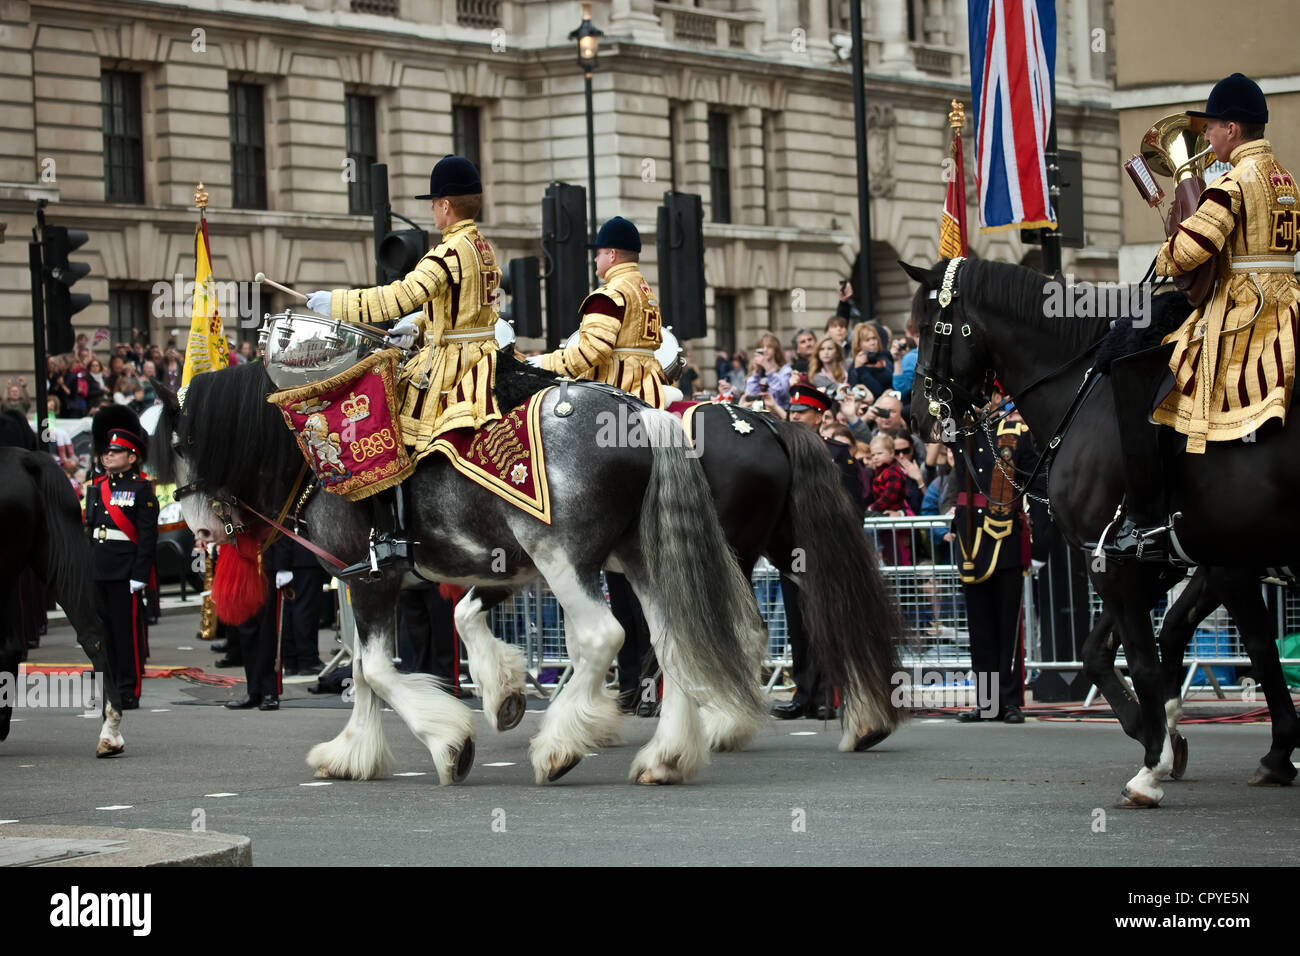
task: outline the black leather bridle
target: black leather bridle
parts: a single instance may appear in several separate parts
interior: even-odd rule
[[[963,437],[975,434],[977,430],[975,419],[989,401],[987,390],[992,374],[987,372],[982,382],[982,392],[977,394],[960,385],[952,378],[952,357],[954,324],[953,317],[954,304],[960,296],[959,273],[964,257],[956,257],[948,261],[940,288],[929,293],[929,298],[938,301],[939,307],[927,353],[917,362],[916,373],[923,381],[923,396],[927,401],[929,415],[937,421],[956,420],[960,416],[962,423],[954,437]],[[959,330],[962,337],[968,339],[974,334],[969,321],[963,321]]]

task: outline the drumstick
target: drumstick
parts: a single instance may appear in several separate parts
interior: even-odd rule
[[[266,277],[264,273],[260,272],[255,275],[255,282],[268,284],[275,288],[306,301],[309,296],[280,284]]]

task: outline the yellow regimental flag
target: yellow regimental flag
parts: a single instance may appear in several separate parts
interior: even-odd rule
[[[181,385],[184,390],[195,375],[224,368],[228,365],[228,349],[217,304],[217,298],[213,282],[210,251],[205,217],[196,229],[196,268],[191,327],[187,343]]]

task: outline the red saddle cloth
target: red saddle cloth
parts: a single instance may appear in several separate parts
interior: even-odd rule
[[[527,402],[505,414],[501,419],[481,429],[455,429],[438,437],[431,447],[445,456],[461,474],[532,516],[550,525],[552,520],[550,491],[545,469],[545,456],[540,427],[540,411],[543,398],[550,388],[530,396]]]

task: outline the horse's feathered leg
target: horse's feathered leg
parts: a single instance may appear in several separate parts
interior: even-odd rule
[[[457,630],[467,649],[470,669],[483,701],[483,712],[490,726],[499,732],[511,729],[519,723],[525,713],[525,662],[522,650],[497,639],[487,624],[487,611],[510,595],[511,590],[474,587],[456,604],[454,615]]]
[[[574,673],[546,710],[539,731],[530,741],[530,756],[537,783],[556,780],[571,770],[591,749],[617,742],[621,716],[615,698],[604,690],[603,681],[625,636],[599,588],[598,568],[577,569],[557,554],[532,555],[564,612],[566,643]]]
[[[710,751],[740,751],[747,746],[763,722],[761,715],[750,719],[738,719],[734,712],[720,708],[708,697],[700,701],[699,711],[706,743]],[[745,649],[755,676],[755,680],[761,683],[763,658],[768,636],[765,630],[747,630],[748,645]],[[742,572],[747,581],[752,578],[755,561],[742,559],[740,563]]]
[[[355,696],[349,720],[342,732],[332,740],[318,744],[311,749],[307,757],[307,763],[316,769],[315,776],[348,779],[369,779],[387,775],[390,771],[393,758],[383,731],[381,719],[381,703],[366,677],[362,653],[353,657],[352,672],[352,690]]]
[[[1158,640],[1162,678],[1166,728],[1173,747],[1174,759],[1171,775],[1172,779],[1181,779],[1185,772],[1188,756],[1187,740],[1176,728],[1182,716],[1182,689],[1181,682],[1184,654],[1197,627],[1219,604],[1219,597],[1210,589],[1210,569],[1199,567],[1185,588],[1163,618]],[[1155,602],[1168,586],[1169,581],[1161,580],[1158,586],[1160,592],[1151,595],[1151,603]]]
[[[361,658],[364,677],[379,696],[386,700],[415,736],[428,748],[442,784],[459,782],[467,775],[472,764],[474,748],[472,718],[468,708],[443,690],[433,676],[418,673],[400,674],[393,664],[395,641],[395,613],[397,581],[392,579],[380,584],[363,585],[353,591],[357,625],[357,655]]]

